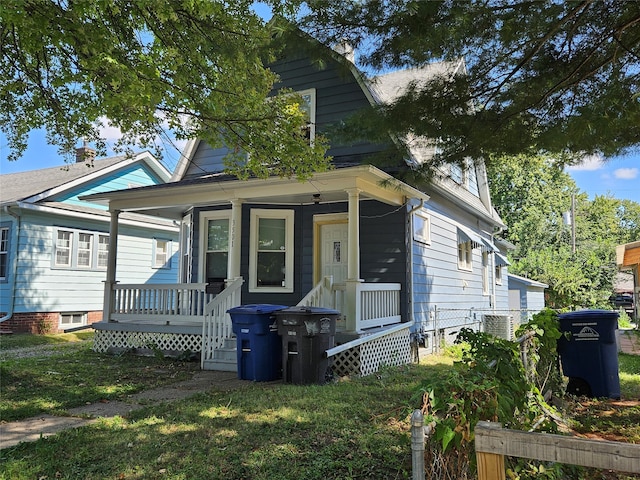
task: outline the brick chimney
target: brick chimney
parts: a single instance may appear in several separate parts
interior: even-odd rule
[[[93,166],[96,155],[96,151],[93,149],[87,146],[86,141],[83,146],[76,149],[76,163],[84,163],[88,166]]]

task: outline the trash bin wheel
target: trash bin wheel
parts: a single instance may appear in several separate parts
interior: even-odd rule
[[[591,388],[588,382],[581,378],[570,377],[568,382],[567,389],[567,393],[577,396],[586,396],[591,397],[592,395]]]

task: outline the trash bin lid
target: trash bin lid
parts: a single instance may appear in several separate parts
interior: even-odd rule
[[[604,310],[581,310],[577,311],[569,312],[558,315],[558,320],[597,320],[597,319],[614,321],[618,319],[619,315],[618,311]]]
[[[327,308],[320,307],[306,306],[293,306],[276,312],[276,315],[281,314],[287,314],[306,315],[304,314],[313,315],[317,314],[332,315],[338,315],[341,313],[339,311]]]
[[[232,314],[246,314],[250,315],[252,314],[256,315],[269,314],[279,310],[285,309],[288,307],[283,305],[267,304],[248,304],[230,308],[232,309],[227,310],[227,313]]]

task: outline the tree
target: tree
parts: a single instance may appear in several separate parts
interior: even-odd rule
[[[412,86],[402,97],[387,107],[378,109],[376,118],[370,113],[357,118],[359,123],[376,120],[380,128],[402,138],[409,134],[442,140],[442,154],[435,160],[460,162],[466,157],[475,158],[545,152],[554,154],[555,161],[562,163],[576,162],[586,154],[616,155],[636,149],[640,142],[640,2],[613,0],[555,1],[495,0],[459,2],[454,1],[376,0],[364,2],[345,2],[341,0],[316,0],[309,3],[309,9],[300,19],[300,26],[327,43],[348,40],[360,53],[359,62],[369,69],[394,69],[400,67],[419,67],[434,61],[453,61],[458,75],[451,72]]]
[[[509,271],[549,284],[547,305],[554,307],[605,307],[613,288],[613,281],[617,271],[615,254],[616,246],[636,238],[640,221],[640,204],[627,200],[619,200],[609,196],[597,196],[592,200],[579,191],[573,179],[555,164],[551,158],[543,156],[493,159],[488,169],[489,183],[495,207],[509,227],[503,235],[517,247],[510,255],[512,262]],[[572,239],[572,229],[566,220],[575,222],[575,238]],[[571,209],[573,196],[575,208],[573,218],[567,216]]]
[[[104,154],[105,144],[100,137],[100,125],[107,122],[124,132],[119,146],[137,145],[147,149],[159,135],[169,133],[177,139],[200,138],[215,146],[226,144],[232,151],[228,159],[228,170],[244,177],[273,175],[305,177],[328,166],[325,143],[320,137],[310,146],[304,134],[305,119],[296,96],[284,91],[266,100],[277,78],[265,65],[276,53],[272,39],[278,27],[266,23],[251,9],[253,2],[249,0],[178,0],[170,2],[135,0],[64,1],[60,0],[6,0],[0,3],[0,127],[9,140],[10,159],[17,159],[25,149],[28,135],[32,129],[45,127],[49,143],[59,146],[61,154],[73,152],[79,139],[95,142],[100,153]]]

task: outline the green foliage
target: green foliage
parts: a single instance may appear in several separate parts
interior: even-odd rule
[[[73,2],[8,0],[0,3],[0,28],[2,51],[0,58],[0,127],[9,140],[9,159],[17,159],[25,149],[30,130],[45,127],[49,143],[59,146],[61,155],[73,155],[79,138],[95,143],[100,154],[105,153],[105,142],[101,135],[101,128],[108,125],[119,129],[123,134],[117,149],[127,151],[131,145],[152,149],[169,132],[178,140],[200,138],[215,147],[225,145],[232,149],[229,158],[230,170],[241,175],[274,175],[305,178],[328,167],[329,159],[325,157],[326,144],[321,137],[311,146],[302,132],[307,122],[296,106],[299,99],[283,91],[266,101],[278,77],[264,65],[278,55],[273,38],[281,34],[287,26],[265,23],[253,9],[254,1],[180,0],[169,2],[150,2],[146,0],[84,1]]]
[[[546,305],[553,308],[608,308],[608,299],[613,290],[613,282],[616,271],[615,246],[631,241],[640,224],[640,204],[607,196],[597,196],[592,201],[579,191],[570,176],[555,165],[549,157],[520,155],[516,158],[493,158],[488,165],[489,184],[494,205],[509,228],[505,233],[506,238],[517,247],[510,255],[512,261],[510,272],[548,284]],[[575,252],[572,247],[572,227],[563,221],[563,215],[571,211],[572,195],[575,200]]]
[[[559,326],[557,313],[550,309],[546,309],[534,315],[531,320],[519,327],[515,334],[518,338],[531,332],[531,336],[527,340],[526,348],[528,364],[534,367],[528,373],[532,382],[538,391],[543,393],[549,390],[556,396],[561,396],[564,392],[564,381],[558,365],[559,359],[557,349],[557,342],[562,335]]]
[[[566,152],[579,157],[596,151],[610,157],[638,145],[640,134],[640,106],[637,89],[640,62],[636,50],[640,40],[633,26],[640,13],[639,3],[618,1],[578,2],[493,0],[486,2],[387,0],[364,2],[345,2],[341,0],[319,0],[309,3],[301,24],[331,45],[346,39],[357,48],[360,62],[371,68],[388,70],[399,67],[420,67],[437,60],[450,61],[450,69],[430,82],[420,82],[390,106],[379,111],[383,128],[402,138],[409,133],[434,139],[442,138],[443,159],[462,161],[465,157],[480,158],[490,154],[513,155],[525,152],[552,152],[560,163],[567,161]]]
[[[461,329],[455,344],[465,344],[461,358],[448,375],[428,380],[418,394],[423,396],[423,409],[426,414],[425,423],[435,422],[434,436],[444,452],[452,448],[463,451],[469,448],[473,441],[473,431],[477,422],[483,420],[496,421],[513,426],[517,421],[518,416],[525,412],[530,388],[522,365],[518,357],[518,347],[516,343],[467,329]]]

